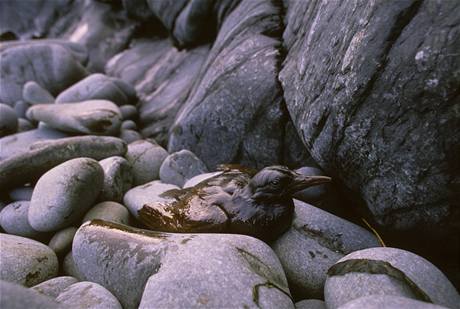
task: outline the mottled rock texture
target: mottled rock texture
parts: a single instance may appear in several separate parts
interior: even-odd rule
[[[447,219],[458,222],[459,215],[458,202],[460,166],[459,162],[460,121],[459,112],[460,58],[458,52],[460,45],[460,28],[459,1],[306,1],[285,1],[287,11],[284,38],[285,46],[288,51],[280,76],[288,109],[297,130],[317,163],[338,178],[367,205],[377,222],[392,229],[406,229],[440,223]]]

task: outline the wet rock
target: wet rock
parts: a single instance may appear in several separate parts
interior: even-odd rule
[[[160,181],[156,180],[133,188],[126,193],[123,199],[123,202],[129,210],[134,217],[138,218],[138,211],[147,203],[155,201],[168,201],[168,199],[161,196],[166,191],[180,188],[176,186],[171,184],[166,184]]]
[[[312,187],[308,188],[296,193],[294,196],[297,199],[307,203],[311,203],[319,200],[324,197],[327,192],[327,188],[329,184],[323,184]],[[308,176],[326,176],[324,172],[317,168],[313,167],[303,167],[296,170],[298,172],[303,175]]]
[[[0,137],[2,137],[16,132],[18,128],[18,118],[16,114],[15,110],[8,105],[1,103],[0,104]]]
[[[78,282],[69,286],[56,297],[56,301],[65,306],[81,308],[96,309],[122,309],[122,307],[117,299],[106,289],[101,285],[91,282]]]
[[[169,155],[163,162],[160,168],[159,175],[162,182],[173,184],[182,187],[185,183],[187,181],[193,177],[203,173],[207,172],[207,169],[203,162],[194,154],[188,150],[182,150]]]
[[[143,139],[142,135],[137,132],[137,131],[126,129],[122,130],[119,136],[119,138],[120,138],[127,143],[130,144],[134,142],[139,141]]]
[[[116,156],[118,157],[110,157],[103,160],[99,162],[104,171],[104,183],[103,188],[100,194],[98,199],[101,201],[112,201],[121,202],[125,193],[132,187],[133,183],[133,176],[132,169],[130,164],[127,160],[122,157]]]
[[[454,287],[439,269],[423,258],[405,250],[385,247],[366,249],[354,252],[341,259],[328,270],[328,277],[324,288],[325,300],[328,308],[337,308],[357,298],[373,295],[384,295],[399,296],[432,303],[450,308],[460,308],[460,296]]]
[[[65,138],[55,141],[49,141],[37,143],[31,146],[32,149],[24,153],[15,155],[6,160],[0,161],[0,187],[4,188],[8,188],[32,182],[52,168],[64,162],[75,158],[84,157],[92,158],[98,160],[113,156],[123,156],[127,150],[126,143],[119,139],[114,137],[83,136],[81,137],[75,137]]]
[[[231,162],[258,168],[282,162],[284,129],[287,119],[282,106],[282,92],[277,78],[279,51],[279,42],[276,33],[281,31],[280,8],[273,3],[261,0],[242,1],[231,11],[223,22],[216,39],[200,72],[195,78],[195,83],[186,101],[178,113],[172,126],[167,149],[171,153],[184,149],[188,149],[197,155],[210,169],[214,169],[218,164]]]
[[[68,135],[50,128],[38,128],[30,131],[14,134],[6,137],[0,138],[0,160],[3,160],[7,158],[29,150],[29,146],[34,143],[39,141],[48,140],[52,140],[67,137]]]
[[[210,307],[259,307],[271,306],[281,308],[293,308],[283,270],[275,254],[266,244],[253,238],[241,235],[209,234],[194,235],[190,234],[169,234],[130,228],[101,221],[94,221],[83,224],[77,233],[73,247],[74,259],[79,270],[83,272],[87,279],[103,285],[114,293],[125,308],[137,308],[140,302],[140,308],[147,308],[154,304],[159,308],[188,307],[203,305]]]
[[[132,104],[135,99],[135,89],[130,89],[126,92],[123,90],[131,87],[122,80],[115,78],[109,77],[103,74],[93,74],[73,85],[69,88],[60,93],[56,99],[56,103],[70,103],[86,101],[103,100],[107,100],[119,105]],[[122,82],[124,85],[120,86],[118,85]]]
[[[48,244],[48,245],[56,254],[58,257],[64,256],[71,250],[73,238],[77,230],[77,228],[73,227],[69,227],[56,232],[54,235],[50,240]]]
[[[135,106],[131,105],[123,105],[121,106],[120,107],[120,111],[122,115],[122,119],[125,120],[133,120],[137,118],[137,109]]]
[[[354,3],[328,2],[319,6],[313,1],[287,1],[286,27],[284,36],[287,53],[280,75],[287,107],[299,134],[316,162],[326,171],[331,171],[349,189],[351,198],[360,197],[379,224],[394,230],[405,230],[415,228],[430,235],[452,228],[456,231],[460,218],[457,205],[460,190],[457,182],[460,134],[453,134],[460,125],[457,111],[458,81],[456,74],[460,67],[460,62],[448,56],[458,52],[460,37],[458,33],[449,35],[445,32],[447,25],[458,24],[460,3],[455,1],[445,1],[435,4],[431,1],[367,2],[357,7]],[[445,38],[440,40],[426,38]]]
[[[42,121],[55,128],[65,132],[89,134],[100,135],[114,135],[118,133],[121,125],[121,114],[118,107],[113,102],[102,100],[92,100],[79,103],[73,103],[42,105],[35,105],[28,109],[27,113],[27,117],[32,120],[38,121]]]
[[[56,302],[51,298],[43,295],[38,292],[13,283],[7,282],[0,279],[0,293],[3,297],[0,297],[0,308],[17,309],[29,308],[44,309],[58,309],[63,307]]]
[[[13,201],[30,201],[33,191],[34,188],[31,186],[21,186],[23,187],[19,187],[12,190],[8,192],[9,198]]]
[[[70,251],[65,257],[62,264],[62,268],[63,274],[77,278],[80,282],[83,278],[81,274],[76,267],[73,258],[72,251]]]
[[[103,186],[104,174],[102,169],[98,162],[89,158],[78,158],[70,160],[55,167],[44,174],[38,181],[35,187],[32,197],[28,215],[29,222],[33,228],[39,231],[57,231],[81,220],[88,209],[93,206]]]
[[[43,233],[37,231],[31,227],[28,221],[28,213],[30,202],[28,201],[17,201],[9,204],[1,210],[0,215],[0,225],[6,233],[19,236],[36,239],[42,237]]]
[[[0,64],[0,73],[2,80],[0,87],[0,101],[4,102],[10,105],[17,101],[22,99],[22,89],[25,83],[29,81],[34,81],[41,85],[55,95],[61,91],[82,78],[86,75],[86,71],[67,49],[57,44],[39,44],[35,43],[30,45],[26,44],[9,48],[0,52],[2,60]],[[37,75],[35,72],[41,72]]]
[[[1,266],[0,275],[0,280],[4,280],[10,282],[17,283],[27,287],[33,286],[48,279],[55,277],[58,271],[58,261],[54,252],[47,246],[39,242],[27,238],[5,234],[0,234],[0,245],[2,250],[0,250],[0,262]]]
[[[26,102],[33,105],[34,104],[41,104],[54,103],[55,99],[49,92],[37,83],[34,81],[30,81],[26,83],[25,84],[22,90],[22,96],[25,102]]]
[[[204,174],[197,175],[186,181],[183,187],[183,188],[187,188],[192,187],[205,180],[221,174],[223,173],[219,171],[219,172],[204,173]]]
[[[135,122],[131,120],[126,120],[122,122],[121,129],[124,130],[130,129],[131,130],[137,130],[137,126]]]
[[[96,219],[127,225],[129,225],[130,220],[129,213],[128,209],[124,206],[118,203],[110,201],[106,201],[96,205],[89,210],[84,217],[82,221],[84,222]]]
[[[291,290],[295,298],[323,298],[323,289],[327,274],[327,270],[341,258],[350,252],[370,247],[377,247],[381,245],[374,235],[362,228],[350,222],[298,200],[294,200],[295,208],[295,216],[291,228],[273,243],[273,249],[277,254],[285,270]]]
[[[361,297],[351,301],[340,307],[340,309],[359,309],[363,308],[374,309],[391,309],[395,308],[402,309],[411,309],[415,308],[420,309],[447,309],[447,307],[441,306],[404,297],[388,295],[370,295],[372,296]]]
[[[34,129],[34,125],[28,120],[24,118],[19,118],[18,121],[18,128],[17,132],[19,133],[29,131]],[[1,154],[3,152],[1,151],[0,151]],[[0,142],[1,144],[1,140],[0,138]],[[25,113],[24,116],[25,118]]]
[[[303,300],[296,303],[295,304],[295,308],[298,309],[327,309],[324,301],[316,299],[309,299],[307,300]]]
[[[139,140],[128,145],[128,150],[125,157],[131,165],[134,177],[134,185],[140,185],[159,178],[159,174],[160,166],[168,155],[167,151],[153,141],[151,140]]]
[[[130,48],[117,55],[109,61],[106,68],[107,74],[118,77],[135,86],[139,99],[139,124],[142,129],[142,135],[153,138],[162,146],[166,146],[170,128],[178,111],[186,99],[190,90],[209,51],[209,45],[202,46],[188,50],[179,51],[171,45],[171,41],[167,39],[140,39],[132,42]]]
[[[71,285],[78,282],[78,279],[70,276],[61,276],[46,281],[32,287],[31,289],[36,291],[44,295],[52,298],[56,298],[61,292]]]

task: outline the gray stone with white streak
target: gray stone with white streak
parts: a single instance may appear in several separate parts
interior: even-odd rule
[[[132,170],[131,165],[125,158],[118,156],[113,156],[100,161],[99,162],[104,171],[104,183],[103,188],[99,196],[98,200],[103,201],[110,201],[121,202],[125,193],[132,187],[133,183],[133,174]]]

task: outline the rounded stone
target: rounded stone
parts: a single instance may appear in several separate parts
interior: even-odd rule
[[[218,171],[220,172],[213,172],[201,174],[193,177],[186,182],[183,187],[184,189],[186,188],[193,187],[201,182],[218,175],[222,174],[222,172]]]
[[[57,256],[63,256],[71,250],[73,238],[77,230],[78,229],[72,226],[67,228],[66,228],[55,233],[54,235],[49,242],[48,246],[55,252]]]
[[[34,188],[35,187],[29,186],[22,186],[24,187],[19,187],[12,190],[8,192],[8,194],[11,200],[14,201],[30,201]]]
[[[161,165],[168,155],[167,151],[153,141],[149,140],[139,140],[128,145],[128,150],[126,154],[126,159],[130,162],[133,169],[134,179],[134,185],[141,185],[159,178],[159,171]]]
[[[121,305],[114,295],[102,286],[93,282],[84,281],[75,283],[69,286],[56,297],[56,301],[64,306],[81,308],[102,309],[122,309]]]
[[[138,114],[137,108],[135,106],[131,105],[123,105],[119,107],[122,115],[122,119],[125,120],[133,120],[137,118]]]
[[[460,308],[460,297],[455,288],[441,271],[428,261],[413,253],[400,249],[384,247],[380,248],[373,248],[356,251],[345,256],[329,269],[324,291],[326,304],[330,308],[337,308],[357,298],[374,295],[388,295],[405,297],[432,303],[450,308]]]
[[[204,163],[194,154],[190,151],[185,149],[169,155],[164,161],[161,166],[159,174],[162,181],[166,183],[174,184],[181,187],[186,183],[186,181],[197,175],[202,174],[208,171]]]
[[[29,108],[27,112],[27,118],[36,121],[42,121],[52,127],[65,132],[99,135],[114,135],[118,134],[121,124],[121,114],[118,107],[112,102],[105,100],[94,100],[90,101],[85,101],[77,103],[47,104],[36,105]]]
[[[84,222],[93,220],[98,219],[110,222],[118,223],[126,225],[129,225],[129,217],[130,215],[128,209],[124,206],[118,203],[110,201],[106,201],[98,204],[93,207],[87,212],[82,221]]]
[[[327,270],[342,257],[351,252],[365,248],[381,246],[379,242],[373,234],[363,228],[304,202],[294,199],[295,213],[291,228],[273,243],[272,247],[277,254],[284,268],[292,292],[295,298],[301,299],[308,298],[322,298],[324,285],[327,275]]]
[[[361,297],[346,303],[345,305],[339,307],[339,309],[360,309],[364,308],[369,309],[414,309],[447,309],[447,307],[436,305],[429,303],[416,300],[409,298],[402,297],[389,295],[370,295],[372,296]]]
[[[36,291],[44,295],[52,298],[56,298],[61,292],[71,285],[78,282],[78,279],[71,276],[61,276],[43,282],[39,284],[32,287],[31,289]]]
[[[121,129],[124,130],[137,130],[137,126],[135,122],[131,120],[125,120],[122,122]]]
[[[138,211],[147,203],[155,202],[168,201],[168,199],[161,197],[161,194],[167,191],[175,189],[179,189],[179,187],[170,184],[166,184],[158,180],[156,180],[133,188],[126,193],[123,199],[123,202],[129,210],[132,215],[136,218],[138,218]]]
[[[54,103],[55,99],[49,92],[37,83],[34,81],[29,81],[23,85],[22,94],[24,100],[29,103],[32,104],[47,104]]]
[[[19,133],[29,131],[35,128],[35,126],[28,120],[24,118],[19,118],[18,121],[18,128],[17,132]]]
[[[30,238],[37,238],[41,237],[42,233],[37,231],[31,227],[28,221],[28,213],[30,202],[28,201],[18,201],[7,205],[6,207],[1,210],[0,215],[0,224],[4,231],[10,234]]]
[[[121,202],[125,193],[132,187],[133,183],[133,175],[131,165],[125,158],[118,156],[113,156],[100,161],[99,163],[104,171],[104,184],[98,200],[103,201],[112,201]]]
[[[119,137],[127,143],[129,144],[143,139],[142,135],[138,132],[134,130],[126,129],[122,129],[124,130],[121,130]]]
[[[63,309],[61,305],[60,305],[51,298],[41,294],[38,292],[28,288],[19,285],[4,281],[0,280],[0,307],[7,309],[22,309],[26,308],[41,309]]]
[[[28,216],[29,222],[33,228],[39,231],[55,231],[69,226],[79,221],[94,203],[103,187],[104,175],[103,170],[96,160],[88,158],[77,158],[66,162],[59,165],[50,170],[39,179],[35,187],[32,197]]]
[[[58,259],[54,252],[47,246],[39,242],[23,237],[5,234],[0,234],[0,263],[1,267],[0,272],[0,279],[6,281],[20,284],[27,287],[30,287],[56,276],[58,272]]]
[[[18,126],[18,118],[15,111],[11,106],[1,103],[0,104],[0,137],[1,137],[17,132]]]
[[[82,275],[78,270],[75,265],[72,253],[72,251],[70,251],[64,258],[62,262],[62,271],[64,275],[74,277],[78,279],[79,281],[84,280]]]
[[[16,114],[18,118],[26,118],[26,114],[29,107],[30,107],[29,103],[26,102],[22,100],[21,100],[14,102],[14,109]]]

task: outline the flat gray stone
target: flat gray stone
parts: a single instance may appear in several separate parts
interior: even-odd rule
[[[129,210],[132,215],[136,218],[138,218],[138,212],[145,204],[150,203],[154,201],[168,201],[168,198],[161,197],[161,194],[169,190],[178,189],[180,188],[176,186],[171,184],[166,184],[158,180],[156,180],[133,188],[126,193],[123,199],[123,202]]]
[[[46,172],[56,166],[64,162],[75,158],[84,157],[92,158],[98,160],[113,156],[123,156],[127,148],[126,143],[120,139],[113,137],[82,136],[76,137],[65,138],[55,141],[42,142],[31,145],[31,149],[25,152],[12,156],[7,159],[0,162],[0,187],[7,189],[35,181]]]
[[[218,234],[171,234],[137,229],[101,221],[92,221],[82,225],[75,236],[73,247],[74,259],[78,269],[83,273],[86,279],[103,285],[119,299],[125,309],[134,308],[147,308],[188,308],[198,306],[212,308],[255,307],[286,308],[294,308],[284,274],[278,259],[271,249],[263,242],[249,236]]]
[[[33,105],[34,104],[47,104],[54,103],[55,99],[49,92],[37,83],[34,81],[30,81],[26,83],[25,84],[22,90],[22,96],[25,102],[26,102]]]
[[[388,295],[405,297],[428,302],[450,308],[460,308],[460,296],[454,287],[443,273],[427,260],[413,253],[400,249],[384,247],[366,249],[354,252],[341,259],[328,270],[328,277],[324,288],[325,300],[328,308],[337,308],[357,298],[373,295]]]
[[[413,308],[422,309],[447,309],[447,307],[437,305],[408,298],[398,296],[386,295],[370,295],[372,296],[361,297],[346,303],[345,305],[339,307],[339,309],[360,309],[364,308],[369,309],[415,309]]]
[[[0,307],[7,309],[22,309],[26,308],[41,309],[63,309],[64,307],[60,305],[51,298],[43,295],[38,292],[31,289],[26,288],[22,286],[1,280],[0,281]]]
[[[56,276],[58,272],[58,260],[54,252],[47,246],[39,242],[23,237],[5,234],[0,234],[0,263],[1,267],[0,272],[0,280],[4,280],[10,282],[17,283],[27,287],[30,287]]]
[[[134,184],[138,186],[159,178],[159,171],[161,165],[168,155],[166,150],[151,140],[139,140],[128,145],[128,150],[125,157],[130,163],[132,167],[134,176]]]
[[[18,128],[18,117],[15,111],[11,106],[1,103],[0,104],[0,137],[6,136],[16,132]]]
[[[279,258],[285,270],[292,293],[297,299],[314,298],[323,298],[323,289],[327,274],[327,270],[341,258],[350,252],[370,247],[381,246],[375,236],[363,228],[343,219],[301,201],[294,200],[295,208],[295,216],[291,228],[274,242],[272,246]]]
[[[102,189],[104,176],[102,168],[95,160],[88,158],[79,158],[70,160],[55,167],[43,175],[36,184],[32,197],[28,215],[29,222],[33,228],[39,231],[57,231],[81,220],[88,209],[93,205]]]
[[[194,154],[190,151],[185,149],[169,155],[163,162],[160,168],[159,174],[160,178],[163,182],[173,184],[182,187],[188,180],[197,175],[202,174],[208,171],[204,163]]]
[[[62,276],[50,279],[32,287],[31,289],[36,291],[44,295],[55,299],[61,292],[71,285],[78,282],[78,279],[71,276]]]
[[[316,299],[309,299],[307,300],[303,300],[296,303],[295,304],[295,308],[298,309],[327,309],[324,301]]]
[[[9,191],[8,194],[9,198],[13,201],[30,201],[33,191],[34,187],[30,186],[24,186],[16,188],[15,188]]]
[[[31,227],[28,221],[28,213],[30,202],[28,201],[17,201],[9,204],[1,210],[0,215],[0,225],[6,233],[19,236],[36,239],[42,237],[43,233],[37,231]]]
[[[192,187],[207,179],[211,178],[218,175],[222,174],[222,172],[218,171],[220,172],[213,172],[197,175],[186,181],[183,187],[184,189],[187,188]]]
[[[133,183],[133,175],[131,165],[125,158],[118,156],[110,157],[100,161],[99,163],[104,171],[104,183],[103,188],[100,194],[98,199],[101,201],[110,201],[121,202],[125,193],[132,187]]]
[[[78,103],[48,104],[36,105],[29,108],[27,112],[27,118],[37,121],[42,121],[54,128],[61,130],[65,132],[76,133],[99,135],[116,135],[119,131],[121,124],[121,114],[118,107],[112,102],[105,100],[91,100]]]
[[[126,92],[123,90],[133,87],[119,79],[107,76],[103,74],[97,73],[88,76],[72,86],[60,93],[56,99],[56,103],[69,103],[86,101],[91,100],[107,100],[119,105],[134,104],[136,99],[132,97],[133,92],[135,95],[135,90],[131,89]],[[119,86],[122,82],[124,85]]]
[[[39,128],[28,131],[14,134],[6,137],[0,138],[0,160],[4,160],[12,156],[28,151],[30,145],[38,141],[51,140],[67,137],[68,135],[62,132],[60,132],[51,128]]]
[[[61,257],[68,253],[71,249],[74,236],[77,230],[78,229],[72,226],[63,229],[55,233],[53,237],[49,240],[48,246],[55,252],[57,256]]]
[[[56,301],[62,305],[70,307],[93,309],[123,309],[121,305],[114,295],[102,286],[96,283],[85,281],[87,282],[78,282],[69,286],[56,297]]]
[[[87,212],[82,221],[84,222],[89,221],[96,219],[127,225],[129,225],[130,221],[130,213],[126,207],[118,203],[110,201],[106,201],[98,204],[93,207]]]

